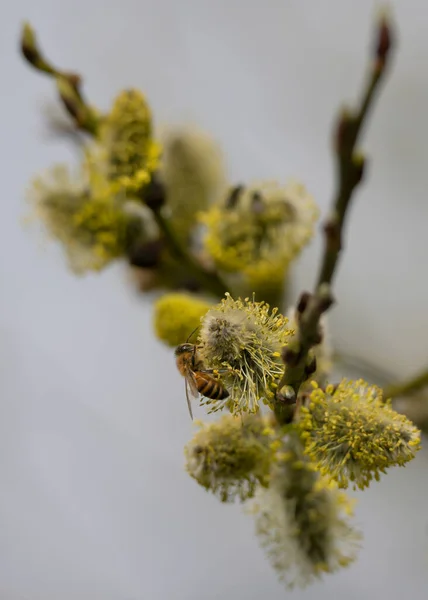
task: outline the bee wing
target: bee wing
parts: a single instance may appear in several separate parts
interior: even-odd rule
[[[194,377],[192,373],[190,373],[186,376],[185,381],[186,397],[190,416],[193,421],[193,414],[191,404],[191,398],[195,399],[199,397],[199,393],[197,389]]]

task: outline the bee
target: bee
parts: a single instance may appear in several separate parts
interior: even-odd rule
[[[191,403],[191,398],[197,398],[201,395],[214,400],[227,398],[229,394],[221,381],[212,376],[215,370],[209,369],[205,369],[201,360],[199,359],[196,345],[187,342],[178,346],[175,351],[177,368],[185,380],[186,397],[189,411],[192,420],[193,418]]]

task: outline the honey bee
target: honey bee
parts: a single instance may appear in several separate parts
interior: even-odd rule
[[[202,395],[210,399],[224,399],[228,397],[229,393],[226,389],[221,381],[212,376],[215,370],[203,368],[203,363],[199,358],[197,352],[197,346],[190,343],[185,343],[178,346],[175,351],[177,368],[185,380],[186,397],[189,411],[191,418],[193,419],[191,403],[191,398],[197,398]]]

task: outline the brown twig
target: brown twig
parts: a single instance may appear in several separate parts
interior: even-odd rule
[[[61,101],[69,114],[72,118],[77,128],[92,135],[96,135],[99,127],[99,119],[95,110],[88,105],[83,96],[82,88],[82,80],[81,76],[75,73],[63,71],[53,66],[51,62],[44,56],[39,47],[35,33],[29,23],[25,23],[22,30],[20,45],[21,52],[27,62],[37,70],[46,74],[54,78]]]
[[[313,294],[304,294],[299,302],[298,309],[298,335],[283,351],[283,359],[285,366],[284,374],[280,383],[275,410],[277,418],[280,422],[287,422],[290,414],[290,400],[286,403],[282,402],[281,390],[287,390],[288,398],[293,395],[295,400],[301,385],[308,376],[308,354],[312,347],[320,343],[321,335],[319,324],[322,314],[327,311],[334,302],[331,291],[331,286],[343,245],[343,229],[353,193],[363,179],[365,163],[364,156],[356,151],[356,146],[386,70],[392,43],[391,25],[384,14],[377,25],[376,41],[368,78],[358,111],[342,111],[336,130],[335,143],[335,151],[337,175],[337,188],[332,204],[332,209],[324,225],[324,249],[317,283]]]

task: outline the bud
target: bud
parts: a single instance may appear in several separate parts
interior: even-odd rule
[[[340,155],[346,152],[346,150],[352,146],[353,139],[355,128],[355,119],[353,114],[349,108],[343,108],[339,116],[336,127],[335,140],[335,151]]]
[[[389,56],[391,48],[393,44],[393,40],[391,26],[389,19],[386,13],[383,13],[379,21],[375,41],[374,54],[377,62],[378,68],[383,68]]]
[[[310,352],[316,357],[316,371],[311,374],[311,379],[315,379],[319,384],[323,384],[329,376],[332,368],[332,349],[328,331],[326,315],[321,315],[317,330],[317,333],[319,341]],[[290,327],[296,330],[297,336],[298,334],[299,323],[296,317],[297,310],[292,306],[287,312],[287,316],[289,319]],[[310,382],[304,382],[300,388],[299,393],[303,390],[312,389]]]
[[[308,357],[305,368],[305,373],[306,377],[309,377],[316,372],[317,368],[317,360],[315,355],[312,351]]]
[[[41,53],[38,46],[36,36],[34,30],[28,22],[25,22],[23,26],[21,37],[21,51],[26,60],[37,69],[45,72],[51,74],[55,73],[54,69],[48,63],[44,58]]]
[[[290,367],[294,367],[298,365],[301,356],[299,343],[295,339],[290,345],[286,346],[281,349],[281,357],[285,365]]]
[[[165,188],[163,184],[155,174],[154,174],[148,184],[144,189],[142,193],[142,197],[145,203],[151,210],[155,212],[160,210],[165,203],[166,199],[166,192]]]
[[[341,231],[339,222],[338,218],[336,214],[332,214],[327,220],[324,225],[323,228],[328,248],[332,250],[341,250]]]
[[[292,386],[288,385],[284,385],[277,393],[276,396],[279,401],[283,404],[287,405],[291,405],[296,403],[296,394]]]
[[[309,292],[303,292],[300,297],[297,306],[297,314],[299,315],[303,313],[305,311],[312,296]]]
[[[161,256],[165,246],[164,240],[159,239],[137,244],[129,251],[129,263],[133,266],[143,268],[154,268],[158,266],[161,260]]]
[[[154,327],[157,337],[166,344],[173,347],[185,342],[189,336],[201,323],[201,318],[211,309],[211,304],[199,297],[191,294],[181,293],[167,293],[156,301],[154,307]]]
[[[331,289],[330,284],[326,283],[322,283],[319,289],[317,294],[318,306],[321,314],[325,312],[333,305],[335,301],[331,293]]]
[[[239,198],[244,189],[243,185],[240,184],[230,189],[228,196],[226,198],[225,204],[226,208],[231,209],[235,208],[239,200]]]
[[[352,158],[352,163],[354,170],[354,184],[357,185],[362,181],[365,173],[366,167],[366,160],[363,154],[355,154]]]

